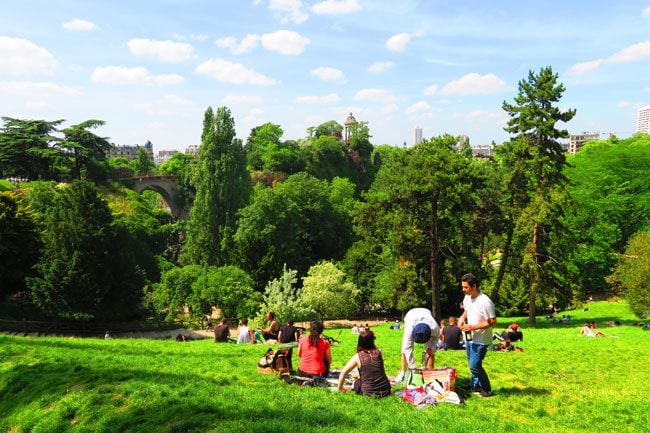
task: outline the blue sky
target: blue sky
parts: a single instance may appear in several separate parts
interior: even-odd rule
[[[0,9],[0,116],[51,120],[66,119],[64,127],[93,118],[107,121],[97,133],[118,144],[141,144],[151,139],[155,150],[185,149],[188,144],[199,144],[203,114],[207,107],[229,106],[234,116],[238,137],[245,140],[252,128],[268,121],[281,125],[286,140],[304,138],[307,128],[333,119],[343,123],[349,112],[369,124],[373,144],[412,145],[415,127],[421,127],[425,138],[445,133],[469,135],[472,146],[508,140],[503,128],[507,117],[501,108],[503,100],[513,101],[519,80],[542,67],[551,66],[567,89],[560,106],[577,109],[577,115],[567,126],[570,132],[595,131],[627,137],[635,132],[636,108],[650,104],[650,0],[636,1],[572,0],[521,1],[305,0],[37,0],[5,1]]]

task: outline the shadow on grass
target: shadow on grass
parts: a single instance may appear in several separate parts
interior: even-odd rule
[[[523,396],[537,396],[535,397],[550,395],[550,390],[544,388],[530,387],[499,387],[492,390],[496,393],[494,394],[502,397]],[[465,400],[474,396],[474,395],[470,390],[470,379],[460,379],[456,381],[456,391],[459,396]]]
[[[0,388],[0,412],[5,421],[0,422],[0,428],[10,428],[5,419],[35,402],[45,411],[55,408],[64,414],[48,421],[57,425],[57,431],[63,431],[80,421],[79,428],[90,428],[105,432],[187,432],[191,431],[284,432],[303,432],[325,427],[334,430],[340,429],[354,431],[362,427],[357,425],[358,421],[343,408],[339,410],[322,403],[324,393],[330,393],[327,389],[301,389],[299,393],[289,392],[289,385],[279,384],[270,388],[266,382],[248,382],[240,377],[224,375],[215,379],[202,375],[150,371],[142,368],[117,368],[110,366],[85,366],[66,361],[38,363],[33,365],[16,365],[4,372]],[[274,393],[254,404],[250,403],[251,392],[265,396],[270,392]]]

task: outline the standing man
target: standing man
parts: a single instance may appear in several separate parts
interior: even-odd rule
[[[401,349],[401,373],[396,377],[396,382],[401,382],[408,365],[409,369],[415,369],[416,365],[414,360],[413,351],[414,343],[423,344],[426,352],[428,356],[427,361],[427,369],[434,369],[435,354],[440,330],[439,325],[432,315],[431,311],[425,308],[415,308],[408,311],[404,318],[404,330]]]
[[[472,374],[471,383],[471,389],[483,397],[488,397],[493,395],[488,375],[482,365],[483,360],[492,341],[493,333],[492,327],[496,324],[496,317],[494,304],[487,295],[479,290],[477,278],[469,272],[461,277],[461,285],[465,296],[463,302],[464,311],[459,320],[459,326],[466,334],[466,349],[469,367]]]

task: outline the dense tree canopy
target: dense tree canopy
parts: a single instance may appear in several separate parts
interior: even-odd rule
[[[228,256],[232,246],[232,239],[237,221],[237,211],[248,203],[251,185],[250,176],[245,166],[245,155],[240,141],[235,139],[235,125],[229,109],[220,106],[215,114],[210,107],[205,111],[201,146],[198,165],[193,175],[193,184],[196,190],[196,194],[187,228],[187,239],[183,253],[183,260],[187,263],[199,264],[205,266],[221,266],[228,263]]]

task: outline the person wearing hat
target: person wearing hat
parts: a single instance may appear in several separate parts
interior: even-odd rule
[[[469,273],[461,276],[461,286],[464,294],[463,307],[464,311],[459,320],[459,327],[466,332],[466,349],[469,367],[472,375],[471,380],[471,389],[483,397],[488,397],[493,395],[489,378],[482,364],[493,338],[492,328],[497,322],[494,305],[488,296],[478,289],[478,280],[473,274]]]
[[[408,311],[404,318],[404,330],[401,349],[401,371],[395,382],[400,382],[404,376],[407,368],[413,369],[416,368],[413,353],[414,343],[423,344],[426,352],[428,356],[427,361],[427,369],[433,369],[440,327],[434,318],[430,310],[425,308],[415,308]]]

